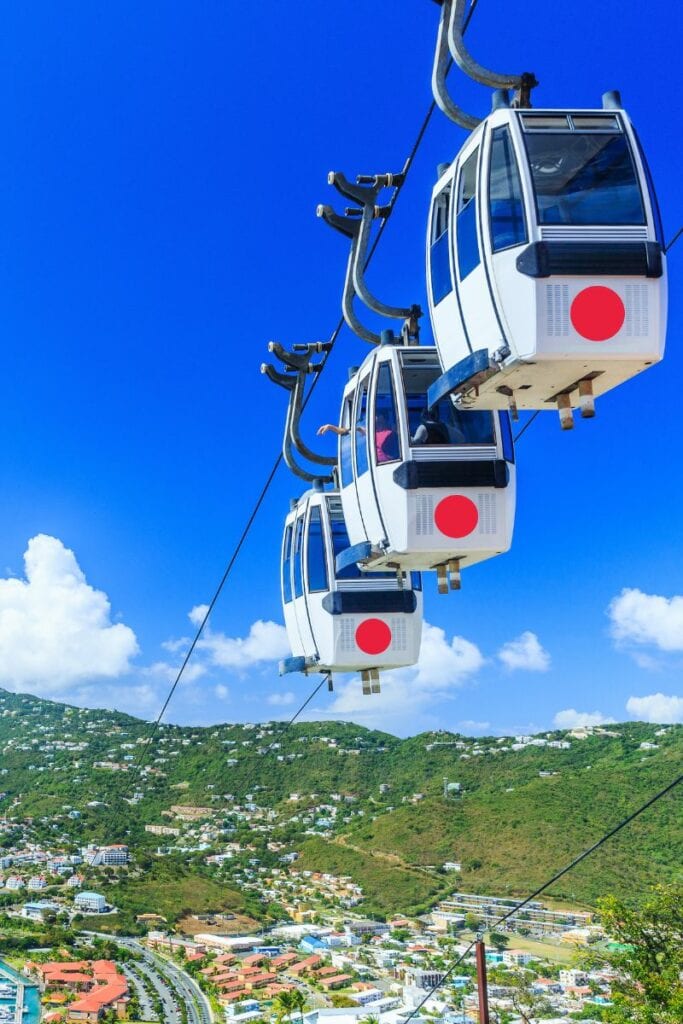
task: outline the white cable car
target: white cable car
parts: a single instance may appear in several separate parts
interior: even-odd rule
[[[464,409],[559,409],[563,428],[573,426],[572,407],[580,407],[584,416],[594,415],[593,397],[610,390],[662,359],[666,332],[667,290],[664,243],[655,193],[645,157],[617,92],[604,94],[602,110],[510,109],[506,92],[495,92],[492,113],[472,132],[453,164],[441,169],[432,197],[427,242],[427,271],[430,317],[444,374],[429,393],[431,403],[452,394]]]
[[[343,393],[338,460],[340,494],[351,547],[336,560],[339,568],[358,562],[364,569],[437,570],[439,592],[460,588],[460,565],[470,565],[508,550],[511,544],[515,509],[515,472],[512,436],[508,411],[461,411],[448,396],[431,408],[426,395],[441,371],[435,347],[392,344],[393,332],[384,332],[384,343],[372,349],[360,368],[353,371]]]
[[[421,640],[423,604],[419,572],[398,578],[396,573],[363,574],[354,563],[342,570],[335,569],[335,556],[349,545],[339,492],[313,488],[296,501],[286,518],[281,559],[281,587],[285,624],[293,656],[280,663],[280,674],[297,671],[307,674],[315,673],[360,672],[364,693],[379,692],[379,671],[413,665],[418,660]]]

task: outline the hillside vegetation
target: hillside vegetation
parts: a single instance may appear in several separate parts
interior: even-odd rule
[[[148,726],[120,712],[85,710],[0,690],[0,812],[9,822],[0,836],[0,848],[12,845],[12,823],[32,818],[35,835],[51,843],[127,842],[135,857],[133,869],[126,878],[111,878],[118,904],[131,915],[142,906],[176,918],[184,910],[228,909],[256,914],[258,909],[226,875],[209,874],[203,853],[220,852],[226,838],[243,839],[264,870],[282,859],[268,851],[266,840],[301,855],[292,867],[351,875],[364,889],[366,912],[423,911],[452,889],[523,895],[569,861],[616,822],[683,771],[683,728],[630,723],[594,730],[585,737],[560,732],[544,733],[537,744],[493,737],[476,740],[440,731],[403,740],[349,723],[301,723],[287,731],[282,723],[195,728],[162,725],[148,751],[144,749]],[[647,884],[680,878],[683,861],[683,794],[676,790],[554,887],[553,896],[591,903],[607,890],[628,897]],[[162,840],[145,831],[145,825],[175,824],[178,806],[207,808],[209,850],[159,859],[155,851]],[[444,778],[461,786],[460,793],[443,798]],[[445,861],[459,861],[461,873],[443,873]]]

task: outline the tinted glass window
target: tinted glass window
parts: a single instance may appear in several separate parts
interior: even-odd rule
[[[299,597],[303,596],[304,591],[303,578],[302,556],[303,538],[303,530],[304,522],[303,517],[299,517],[296,522],[295,528],[293,558],[294,596]]]
[[[322,526],[321,511],[319,507],[312,507],[310,514],[308,532],[307,561],[308,585],[310,592],[327,591],[328,583],[325,546]]]
[[[427,390],[442,372],[439,366],[403,366],[403,378],[407,407],[410,441],[412,446],[433,445],[495,444],[493,414],[488,411],[462,411],[456,408],[449,397],[442,399],[434,409],[428,409]]]
[[[368,378],[360,386],[357,400],[355,426],[353,434],[356,459],[356,472],[359,477],[368,470],[367,437],[367,410],[368,388]]]
[[[645,219],[641,195],[633,159],[625,135],[577,132],[560,133],[525,133],[525,139],[535,191],[539,221],[543,224],[595,225],[645,224]]]
[[[379,367],[375,397],[374,451],[377,464],[394,461],[400,458],[400,441],[392,374],[389,364],[385,363]]]
[[[282,591],[284,603],[288,603],[292,600],[291,577],[291,549],[293,529],[291,525],[286,527],[283,545],[282,568]]]
[[[456,222],[456,241],[459,277],[462,281],[480,264],[480,258],[477,235],[476,214],[476,178],[478,153],[478,149],[467,158],[461,169],[458,190],[458,202]]]
[[[489,207],[492,248],[494,252],[526,242],[527,238],[520,178],[508,127],[501,127],[493,131],[491,148],[489,190]]]
[[[430,271],[432,294],[434,305],[438,304],[453,288],[451,276],[449,252],[449,222],[451,187],[449,183],[438,195],[433,205],[430,244]]]
[[[341,486],[344,487],[352,483],[353,477],[352,454],[352,441],[350,429],[351,421],[351,413],[353,398],[353,394],[345,401],[342,416],[342,422],[341,426],[349,432],[341,435],[339,441],[339,457],[341,476]]]

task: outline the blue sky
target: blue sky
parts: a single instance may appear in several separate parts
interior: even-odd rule
[[[209,600],[279,447],[285,399],[258,372],[269,338],[288,344],[328,337],[338,318],[346,246],[315,217],[316,203],[334,201],[325,179],[330,169],[370,173],[400,169],[431,98],[429,80],[439,10],[431,3],[402,0],[383,9],[354,0],[342,7],[301,0],[296,4],[150,3],[112,5],[27,3],[7,9],[0,47],[3,147],[0,181],[3,378],[0,430],[0,686],[153,716],[191,628],[191,610]],[[427,580],[425,664],[387,683],[381,699],[361,698],[354,684],[317,698],[310,717],[339,716],[405,733],[438,724],[467,731],[525,731],[596,714],[607,719],[683,720],[683,547],[678,443],[681,311],[676,283],[683,271],[683,240],[670,256],[671,298],[667,357],[663,364],[598,403],[598,417],[564,436],[551,412],[539,417],[518,446],[519,496],[514,546],[509,554],[467,572],[463,592],[441,599]],[[669,238],[683,224],[677,132],[672,119],[681,13],[663,0],[641,5],[581,0],[560,7],[530,0],[523,13],[480,0],[468,38],[479,60],[506,71],[533,69],[540,81],[536,104],[596,106],[604,89],[619,87],[649,156]],[[281,645],[277,567],[282,517],[299,484],[281,470],[212,620],[210,634],[170,710],[174,721],[251,720],[289,714],[311,689],[310,680],[278,679],[275,664]],[[371,270],[371,285],[391,302],[424,302],[423,242],[428,199],[437,162],[453,157],[465,136],[439,114],[433,120]],[[366,347],[344,331],[311,406],[306,428],[336,417],[346,367],[362,359]],[[488,91],[457,78],[465,108],[485,114]]]

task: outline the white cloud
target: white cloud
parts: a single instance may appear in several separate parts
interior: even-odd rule
[[[457,723],[459,729],[465,730],[467,732],[484,732],[491,729],[491,723],[488,721],[462,720]]]
[[[614,724],[615,719],[605,716],[600,711],[588,712],[579,712],[572,708],[558,712],[554,717],[553,722],[556,728],[561,729],[569,729]]]
[[[500,661],[510,670],[522,670],[544,672],[549,669],[551,660],[549,654],[541,645],[537,635],[530,631],[525,631],[518,637],[502,646],[497,655]]]
[[[141,674],[159,679],[170,684],[175,681],[183,659],[175,663],[171,663],[163,661],[157,661],[141,670]],[[182,680],[187,683],[195,681],[206,674],[208,668],[194,657],[188,663],[183,673]],[[183,656],[190,643],[189,639],[183,648]]]
[[[111,606],[106,594],[88,585],[74,554],[57,538],[40,534],[31,539],[24,555],[25,579],[0,578],[0,684],[11,689],[29,688],[36,693],[54,693],[80,682],[96,678],[116,678],[130,670],[130,661],[139,651],[134,631],[122,623],[111,623]]]
[[[228,687],[223,684],[218,683],[214,688],[214,691],[217,697],[222,700],[225,700],[229,698],[230,694]]]
[[[282,693],[271,693],[267,698],[267,703],[274,706],[289,706],[295,703],[296,699],[296,695],[293,691],[289,691]]]
[[[676,595],[670,598],[657,595],[646,594],[638,589],[625,588],[610,604],[607,612],[611,621],[611,633],[616,642],[651,645],[668,652],[683,651],[683,596]]]
[[[258,620],[251,625],[248,636],[233,638],[221,632],[215,632],[207,626],[197,646],[197,651],[204,654],[209,666],[231,669],[239,672],[269,662],[276,661],[288,655],[290,650],[285,627],[271,621]],[[190,618],[194,625],[199,625],[206,612],[206,606],[196,606],[190,613]]]
[[[628,700],[626,706],[627,712],[639,720],[651,723],[668,724],[683,723],[683,697],[656,693],[647,696],[639,697],[631,696]]]

